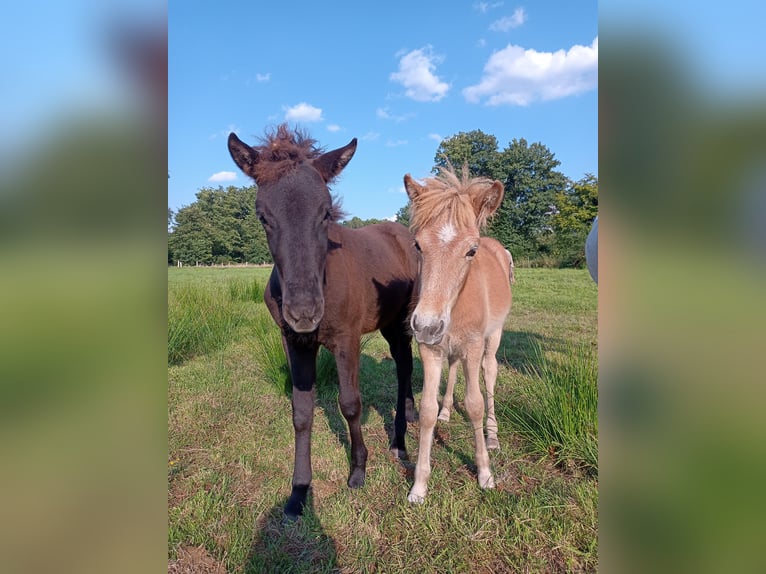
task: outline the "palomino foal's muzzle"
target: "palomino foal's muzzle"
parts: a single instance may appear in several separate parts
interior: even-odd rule
[[[421,316],[416,313],[412,315],[411,325],[416,341],[420,343],[431,345],[439,344],[443,338],[446,328],[446,324],[443,318],[432,316]]]

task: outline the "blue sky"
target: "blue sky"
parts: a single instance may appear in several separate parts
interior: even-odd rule
[[[406,172],[417,178],[429,176],[440,139],[477,128],[496,137],[501,150],[515,137],[545,144],[561,163],[559,169],[572,180],[597,171],[597,2],[562,0],[521,3],[504,1],[477,2],[395,1],[372,3],[338,1],[330,3],[299,2],[174,1],[169,3],[169,206],[175,209],[194,202],[196,191],[205,186],[248,185],[252,183],[234,166],[225,144],[230,130],[252,145],[267,129],[285,121],[308,131],[325,149],[335,149],[358,137],[358,151],[333,188],[349,215],[366,219],[392,217],[407,201],[401,180]]]

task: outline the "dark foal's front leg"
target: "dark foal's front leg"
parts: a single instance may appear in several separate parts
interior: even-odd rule
[[[287,342],[286,347],[292,380],[292,411],[295,436],[295,456],[291,495],[287,502],[284,510],[286,518],[293,520],[302,514],[305,505],[310,484],[312,479],[311,460],[311,441],[315,396],[316,360],[318,344],[298,345]]]
[[[389,348],[396,365],[398,386],[396,410],[394,424],[394,435],[392,439],[390,448],[393,455],[398,458],[404,460],[408,458],[405,441],[407,422],[415,422],[415,410],[412,383],[413,360],[412,356],[411,337],[405,328],[404,323],[398,321],[388,327],[381,330],[383,336],[389,344]]]
[[[351,465],[348,483],[349,488],[358,488],[364,485],[368,452],[362,437],[361,424],[362,405],[358,379],[359,373],[359,358],[360,348],[359,337],[347,339],[334,345],[331,350],[335,356],[339,379],[339,403],[341,411],[348,424],[351,443]]]

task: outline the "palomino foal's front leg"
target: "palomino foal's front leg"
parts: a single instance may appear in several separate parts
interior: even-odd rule
[[[438,392],[443,360],[442,353],[440,349],[421,344],[419,348],[424,370],[424,378],[419,417],[420,423],[419,452],[415,472],[415,480],[412,488],[408,496],[408,500],[413,503],[423,503],[427,492],[427,482],[431,473],[430,455],[438,410]]]
[[[311,437],[314,409],[317,346],[298,347],[286,345],[292,380],[292,413],[295,436],[295,456],[291,495],[285,507],[284,513],[288,519],[294,519],[303,513],[312,476],[311,461]]]

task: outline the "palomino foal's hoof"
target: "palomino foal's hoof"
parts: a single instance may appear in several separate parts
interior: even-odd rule
[[[451,414],[450,410],[442,408],[437,418],[439,420],[449,422],[450,420]]]
[[[487,449],[491,450],[495,450],[500,448],[499,440],[495,437],[491,437],[493,438],[487,438],[486,443],[486,445]]]
[[[479,484],[480,488],[485,489],[494,489],[496,485],[493,477],[491,474],[485,478],[479,477]]]
[[[417,504],[423,504],[425,500],[425,496],[422,496],[415,494],[411,491],[408,496],[408,500],[410,503]]]

